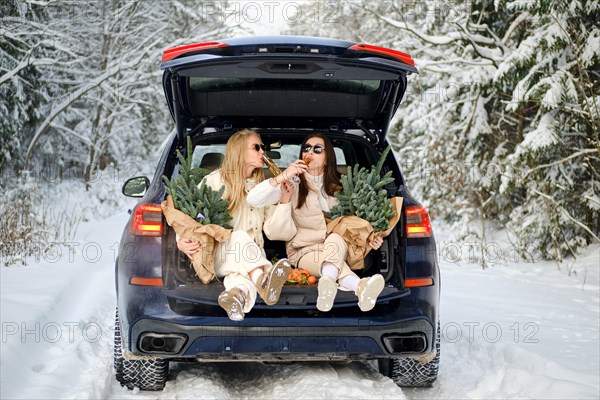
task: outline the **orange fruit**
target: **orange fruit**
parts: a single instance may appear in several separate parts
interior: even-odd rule
[[[317,282],[317,278],[316,277],[311,275],[310,277],[309,275],[307,279],[308,283],[308,284],[313,285]]]

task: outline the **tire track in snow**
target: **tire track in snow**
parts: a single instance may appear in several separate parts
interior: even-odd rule
[[[355,362],[348,364],[341,364],[326,362],[303,362],[284,364],[238,363],[181,363],[171,364],[171,378],[162,392],[143,392],[122,388],[116,383],[112,385],[113,390],[108,399],[241,399],[348,399],[406,399],[402,391],[392,380],[381,375],[367,363]]]
[[[7,291],[13,307],[19,310],[8,317],[12,321],[7,321],[3,315],[3,323],[17,324],[19,331],[4,342],[2,352],[2,398],[105,398],[108,380],[112,374],[112,357],[106,357],[111,350],[109,338],[111,334],[109,314],[114,313],[114,268],[111,264],[111,256],[108,243],[100,242],[100,248],[105,249],[103,256],[98,262],[90,264],[81,256],[65,257],[52,264],[45,262],[31,265],[22,269],[9,272],[11,285],[2,288]],[[93,223],[93,229],[97,228],[102,223]],[[30,291],[30,297],[19,293]]]

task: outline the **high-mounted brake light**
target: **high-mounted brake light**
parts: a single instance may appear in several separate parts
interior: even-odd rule
[[[229,46],[228,44],[219,42],[202,42],[204,43],[199,43],[181,46],[180,46],[165,50],[163,53],[162,62],[166,62],[186,53],[209,49],[225,47]]]
[[[432,236],[432,230],[429,216],[426,208],[419,206],[409,206],[405,208],[406,218],[406,233],[408,238],[423,238]]]
[[[133,214],[133,218],[131,226],[131,233],[135,235],[144,236],[162,236],[162,209],[159,204],[147,203],[142,203],[135,207]]]
[[[389,56],[395,58],[404,63],[414,67],[415,65],[414,61],[410,55],[399,51],[367,44],[360,43],[352,46],[347,49],[351,50],[369,52]]]

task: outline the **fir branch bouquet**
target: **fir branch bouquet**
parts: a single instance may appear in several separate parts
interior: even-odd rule
[[[339,200],[338,204],[332,207],[328,215],[331,220],[327,224],[327,233],[333,232],[339,234],[345,241],[348,246],[346,260],[351,269],[356,270],[364,268],[364,258],[372,248],[367,244],[377,236],[388,236],[399,219],[399,211],[402,205],[402,197],[387,198],[387,190],[383,187],[393,181],[392,170],[381,176],[381,172],[385,159],[391,148],[387,146],[377,164],[369,169],[356,165],[352,168],[348,169],[348,173],[341,177],[342,189],[334,195]]]
[[[193,152],[191,139],[188,135],[187,140],[187,158],[184,157],[178,149],[176,155],[179,162],[179,175],[170,179],[163,175],[167,194],[172,197],[175,208],[183,212],[203,225],[214,224],[218,225],[227,229],[231,229],[230,222],[232,218],[228,212],[229,202],[222,197],[225,188],[215,191],[203,182],[198,188],[198,184],[210,171],[206,169],[192,167],[192,158]]]
[[[369,222],[373,228],[375,232],[382,232],[387,230],[389,226],[389,219],[394,216],[395,211],[392,209],[392,205],[388,199],[384,186],[393,181],[392,171],[388,171],[382,178],[380,174],[382,167],[386,157],[392,146],[388,146],[382,154],[378,163],[369,170],[363,167],[359,168],[358,164],[348,169],[348,173],[342,176],[341,180],[342,186],[342,190],[334,195],[340,202],[330,210],[329,215],[331,219],[347,215],[354,215]]]
[[[180,151],[176,153],[179,163],[179,175],[170,179],[163,176],[168,197],[161,205],[167,222],[181,238],[200,242],[201,249],[191,257],[192,266],[203,283],[208,283],[215,277],[214,268],[214,257],[218,242],[222,242],[230,238],[231,232],[230,222],[232,218],[228,212],[229,201],[221,198],[224,191],[224,187],[217,191],[213,190],[201,180],[210,172],[206,169],[192,168],[192,147],[191,138],[187,137],[187,157],[183,157]],[[198,182],[203,182],[198,188]]]

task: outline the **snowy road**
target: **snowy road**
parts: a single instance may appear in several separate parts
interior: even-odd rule
[[[599,317],[600,309],[598,273],[600,262],[600,246],[592,247],[574,263],[565,263],[558,268],[555,263],[502,263],[484,271],[463,256],[458,263],[441,256],[442,280],[442,354],[439,379],[432,389],[400,389],[389,379],[381,376],[369,362],[344,365],[329,363],[301,363],[281,365],[265,365],[250,363],[172,364],[172,376],[163,393],[129,391],[119,386],[112,376],[112,329],[114,314],[114,255],[126,215],[120,215],[103,222],[87,223],[80,227],[77,241],[70,252],[57,247],[25,267],[1,268],[1,317],[2,324],[0,398],[106,398],[111,399],[204,398],[208,399],[249,398],[271,399],[278,398],[330,399],[335,398],[377,399],[430,398],[598,398],[600,385]],[[566,276],[569,267],[573,276]]]

